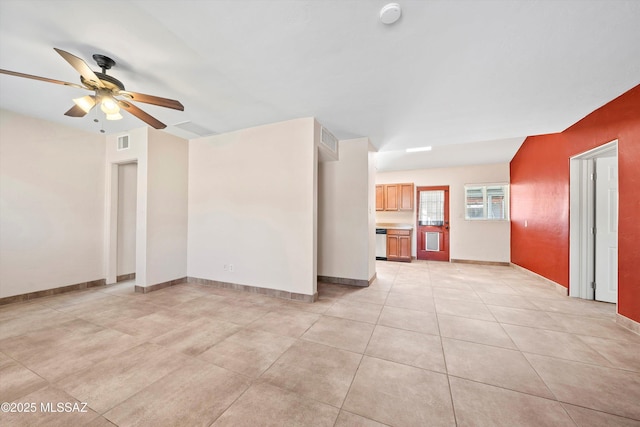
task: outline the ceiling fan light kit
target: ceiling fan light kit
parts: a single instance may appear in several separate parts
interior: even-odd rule
[[[85,112],[85,114],[89,112],[95,105],[96,101],[95,102],[96,97],[92,95],[87,95],[80,98],[76,98],[72,101]]]
[[[73,99],[74,105],[64,114],[71,117],[83,117],[99,103],[101,111],[105,114],[107,120],[119,120],[123,118],[120,112],[121,108],[153,127],[157,129],[164,129],[166,125],[134,105],[117,98],[121,96],[128,100],[184,111],[184,106],[176,100],[138,93],[125,90],[124,84],[114,77],[107,75],[105,72],[117,64],[114,60],[104,55],[94,54],[93,58],[103,72],[94,72],[82,59],[63,50],[54,48],[80,75],[81,85],[27,74],[0,69],[0,73],[74,87],[95,92],[94,95],[89,95]],[[103,134],[104,129],[100,129]]]
[[[110,95],[106,94],[101,94],[101,110],[107,115],[114,115],[119,113],[120,109],[116,102]]]

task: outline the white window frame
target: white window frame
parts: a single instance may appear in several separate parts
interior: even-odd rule
[[[474,221],[509,221],[509,183],[492,183],[486,184],[482,184],[465,184],[464,189],[464,202],[465,220]],[[496,187],[497,186],[504,187],[504,218],[488,218],[489,208],[488,210],[489,204],[487,198],[487,187]],[[482,193],[482,203],[483,213],[482,217],[470,217],[469,214],[467,202],[467,194],[469,189],[475,189],[473,190],[481,189]]]

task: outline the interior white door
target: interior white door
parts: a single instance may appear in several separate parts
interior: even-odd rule
[[[595,213],[595,225],[596,229],[595,238],[595,300],[617,303],[618,276],[618,252],[617,248],[618,212],[618,178],[617,157],[596,158]]]

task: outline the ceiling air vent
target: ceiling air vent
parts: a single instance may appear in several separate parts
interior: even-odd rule
[[[338,139],[325,128],[323,126],[321,129],[321,142],[323,145],[334,153],[338,152],[337,151],[338,145]]]
[[[118,151],[123,150],[125,150],[129,148],[129,135],[123,135],[118,137],[117,145],[117,149]]]
[[[201,137],[208,136],[216,134],[216,132],[210,130],[202,126],[190,121],[186,121],[184,122],[178,123],[174,125],[175,127],[196,135]]]

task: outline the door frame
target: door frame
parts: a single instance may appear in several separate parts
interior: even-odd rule
[[[599,157],[610,157],[613,152],[618,162],[618,141],[617,139],[570,158],[570,179],[569,258],[570,262],[569,275],[569,296],[578,298],[594,300],[595,294],[592,284],[595,279],[594,275],[595,263],[595,240],[592,231],[595,226],[595,192],[592,178],[595,171],[594,160]]]
[[[133,164],[137,164],[136,191],[136,272],[136,285],[141,284],[145,278],[146,248],[146,226],[142,224],[145,220],[143,213],[143,206],[146,205],[146,200],[141,198],[141,175],[140,164],[136,158],[115,162],[108,163],[106,169],[105,192],[106,196],[105,211],[105,261],[106,285],[117,283],[117,262],[118,230],[118,208],[119,188],[118,184],[119,176],[118,170],[120,165]]]

